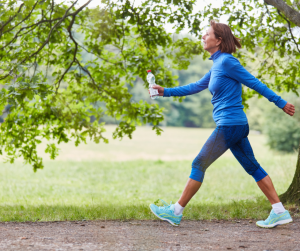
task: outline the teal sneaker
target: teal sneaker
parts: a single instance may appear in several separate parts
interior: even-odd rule
[[[281,225],[289,223],[293,221],[287,209],[285,212],[280,214],[276,214],[272,209],[268,218],[264,221],[260,221],[256,222],[256,225],[263,228],[272,228],[278,226],[276,225]]]
[[[182,218],[182,214],[180,215],[175,215],[174,212],[174,204],[170,203],[170,205],[169,205],[164,201],[160,199],[165,206],[159,207],[154,204],[150,204],[150,208],[151,210],[154,214],[156,216],[162,220],[163,220],[167,221],[174,226],[179,226],[180,222]]]

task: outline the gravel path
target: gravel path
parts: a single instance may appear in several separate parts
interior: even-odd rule
[[[255,226],[255,221],[249,223],[249,220],[233,221],[191,221],[183,220],[180,227],[173,227],[166,222],[158,221],[108,221],[52,222],[0,223],[0,250],[300,250],[300,219],[297,219],[292,223],[272,229],[262,229]]]

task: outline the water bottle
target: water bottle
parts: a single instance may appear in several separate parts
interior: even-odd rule
[[[147,77],[147,81],[149,84],[149,90],[151,99],[157,99],[159,97],[159,93],[157,89],[153,89],[152,87],[156,85],[155,82],[155,77],[151,72],[151,70],[147,70],[148,74]]]

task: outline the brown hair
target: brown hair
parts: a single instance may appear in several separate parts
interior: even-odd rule
[[[231,54],[236,52],[236,47],[241,48],[240,38],[236,38],[232,33],[232,31],[228,25],[222,23],[218,23],[211,19],[210,24],[214,31],[214,34],[217,39],[221,38],[221,42],[219,46],[219,48],[221,51],[222,52],[230,53]]]

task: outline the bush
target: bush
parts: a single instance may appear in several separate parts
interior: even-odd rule
[[[268,140],[268,145],[273,149],[281,151],[290,152],[291,152],[297,149],[299,145],[300,139],[300,131],[299,122],[294,119],[289,119],[278,121],[268,119],[269,123],[265,130]]]
[[[300,108],[300,103],[295,96],[291,95],[291,94],[283,98],[291,103],[295,105],[296,111],[295,115],[292,117],[286,114],[281,110],[275,107],[271,109],[266,117],[264,133],[267,135],[268,145],[273,149],[286,152],[292,152],[298,148],[300,140],[300,118],[299,114]]]

